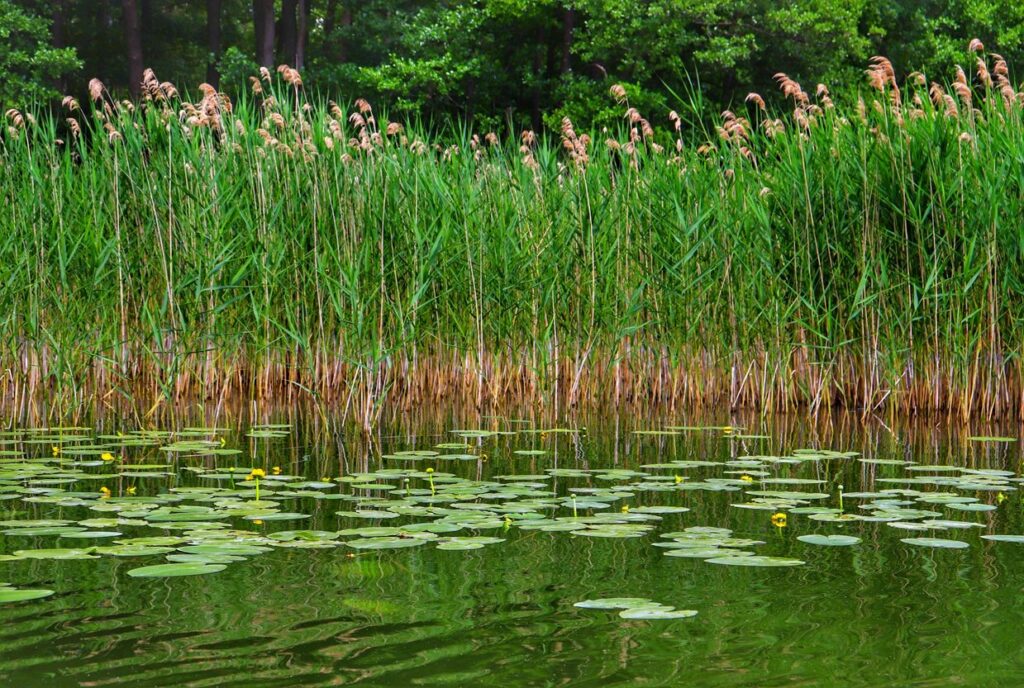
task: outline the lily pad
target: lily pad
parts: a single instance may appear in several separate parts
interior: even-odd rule
[[[1024,535],[1000,534],[995,534],[991,535],[982,535],[981,538],[992,541],[1001,542],[1024,544]]]
[[[757,567],[790,567],[803,565],[807,562],[800,560],[791,558],[764,556],[752,556],[742,557],[730,556],[728,557],[706,559],[708,563],[734,566]]]
[[[55,591],[44,589],[24,589],[0,588],[0,603],[8,603],[32,600],[46,597],[53,594]]]
[[[968,543],[963,541],[943,539],[939,538],[902,538],[901,542],[915,546],[948,549],[964,549],[969,547]]]
[[[658,620],[688,618],[695,616],[699,613],[695,610],[678,610],[668,606],[660,606],[656,607],[645,607],[633,608],[622,610],[619,614],[620,617],[626,619]]]
[[[227,567],[223,564],[195,563],[171,563],[165,564],[141,567],[130,570],[126,573],[133,577],[174,577],[200,575],[214,573],[224,570]]]
[[[658,604],[647,598],[621,597],[619,598],[606,598],[590,599],[574,603],[574,607],[593,609],[628,609]]]
[[[834,535],[809,534],[798,536],[798,540],[809,544],[827,546],[850,546],[860,543],[861,539],[853,536],[841,535]]]

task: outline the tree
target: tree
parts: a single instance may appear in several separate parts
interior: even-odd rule
[[[256,55],[258,64],[267,68],[274,68],[275,31],[274,0],[253,0],[254,31],[256,42]]]
[[[220,0],[206,0],[207,46],[208,51],[206,81],[216,88],[219,84],[219,75],[217,65],[221,57],[222,48],[221,37],[222,4]]]
[[[294,66],[296,50],[298,41],[297,32],[297,0],[283,0],[278,34],[282,62]]]
[[[23,107],[32,103],[59,97],[60,93],[54,86],[62,77],[80,66],[73,48],[54,46],[50,20],[19,7],[9,0],[0,0],[0,96],[1,109],[9,107]]]
[[[122,18],[127,56],[128,68],[128,86],[132,96],[137,98],[141,92],[144,64],[142,45],[142,30],[136,0],[122,0]]]

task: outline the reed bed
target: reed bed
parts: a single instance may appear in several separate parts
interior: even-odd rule
[[[52,417],[87,406],[127,403],[144,413],[181,401],[310,399],[372,425],[385,405],[408,407],[468,400],[479,406],[528,401],[553,406],[636,404],[825,412],[838,406],[869,412],[932,413],[955,417],[1024,415],[1024,386],[1020,357],[1024,319],[1024,93],[1017,93],[1004,60],[971,42],[972,75],[958,67],[945,86],[914,73],[901,84],[887,60],[872,60],[863,93],[833,98],[823,84],[809,90],[782,74],[778,108],[752,93],[740,109],[715,115],[695,100],[653,125],[630,105],[625,88],[610,89],[625,113],[620,131],[581,133],[567,118],[558,134],[480,135],[456,127],[430,132],[383,119],[362,99],[346,109],[304,94],[299,73],[287,67],[252,78],[253,91],[233,101],[205,84],[193,103],[148,71],[141,103],[118,102],[94,79],[87,104],[66,97],[61,114],[8,110],[0,145],[0,364],[0,396],[15,410],[42,403]]]

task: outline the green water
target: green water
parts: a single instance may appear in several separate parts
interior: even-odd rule
[[[0,605],[0,685],[7,686],[852,686],[983,686],[1024,684],[1020,629],[1024,623],[1024,544],[986,541],[981,534],[1024,534],[1021,501],[1015,490],[1022,444],[971,442],[966,431],[847,422],[826,425],[797,420],[749,423],[746,432],[770,435],[770,439],[732,439],[717,431],[686,431],[673,435],[636,435],[632,430],[664,428],[666,420],[619,419],[560,421],[585,432],[537,434],[522,431],[547,425],[473,419],[396,422],[368,440],[317,425],[301,416],[283,438],[248,439],[244,425],[225,423],[224,446],[242,448],[242,455],[175,459],[171,476],[40,486],[10,476],[12,463],[50,456],[50,445],[7,436],[3,448],[29,458],[4,458],[0,490],[19,497],[0,502],[4,519],[83,519],[112,516],[89,507],[22,501],[25,496],[109,486],[117,497],[130,483],[142,497],[186,486],[212,485],[202,476],[223,467],[257,465],[314,480],[388,468],[426,468],[478,482],[509,474],[543,474],[552,468],[591,471],[584,477],[539,481],[561,498],[572,488],[625,486],[645,478],[605,482],[595,477],[609,467],[698,481],[727,478],[735,491],[682,490],[638,491],[603,510],[612,514],[646,505],[686,506],[690,512],[664,515],[643,538],[613,539],[520,529],[518,523],[452,534],[502,537],[505,541],[468,551],[443,551],[434,543],[398,550],[356,550],[341,544],[327,549],[278,549],[231,563],[220,573],[182,578],[131,578],[127,570],[166,561],[164,556],[0,561],[0,579],[19,588],[50,588],[55,594],[38,600]],[[859,452],[861,457],[1014,472],[991,490],[913,483],[917,493],[952,492],[997,507],[990,511],[961,511],[900,497],[945,519],[981,524],[982,528],[902,530],[880,522],[828,523],[790,512],[784,530],[771,525],[772,510],[739,509],[762,477],[823,481],[815,484],[773,484],[772,489],[829,493],[811,505],[836,508],[839,483],[849,492],[900,488],[880,480],[964,475],[960,472],[907,471],[907,465],[862,463],[859,457],[728,465],[744,456],[784,456],[800,448]],[[748,549],[762,555],[797,558],[807,563],[792,568],[744,568],[664,555],[660,534],[694,526],[717,526],[765,543]],[[300,523],[232,519],[229,526],[261,536],[288,529],[331,530],[422,523],[430,518],[406,516],[382,521],[335,517],[334,512],[355,507],[351,501],[275,496],[264,480],[264,498],[313,517]],[[479,460],[446,462],[433,459],[381,462],[380,455],[460,440],[449,429],[481,426],[518,432],[469,441]],[[587,598],[636,596],[699,612],[693,619],[624,621],[614,612],[572,606]],[[108,545],[112,542],[0,535],[0,554],[24,549]],[[841,533],[863,539],[852,547],[821,547],[796,540],[808,533]],[[967,549],[925,549],[900,542],[914,536],[966,541]],[[127,449],[128,463],[167,462],[167,453],[151,446]],[[716,465],[681,469],[641,468],[642,464],[711,460]],[[117,527],[126,536],[168,535],[156,525]],[[864,515],[869,498],[844,498],[845,511]],[[1017,428],[982,428],[983,434],[1018,435]],[[410,489],[429,495],[428,481],[416,477]],[[94,475],[115,469],[99,464],[77,469]],[[563,505],[549,516],[572,518],[572,509]],[[393,500],[403,500],[404,483],[396,478]],[[328,491],[350,495],[352,484],[342,483]],[[543,456],[515,456],[518,449],[545,451]],[[216,484],[246,493],[249,484]]]

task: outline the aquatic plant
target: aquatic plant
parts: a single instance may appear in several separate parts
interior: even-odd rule
[[[9,112],[0,140],[2,301],[8,306],[0,323],[3,400],[56,417],[102,401],[153,413],[175,401],[224,398],[334,401],[367,428],[386,405],[413,406],[463,398],[475,403],[537,400],[554,405],[647,403],[825,411],[834,406],[954,416],[1024,414],[1021,360],[1024,258],[1017,225],[1023,210],[1024,102],[1002,57],[971,45],[977,79],[958,68],[949,84],[914,73],[903,83],[885,58],[872,59],[865,92],[832,95],[824,85],[808,90],[785,74],[777,75],[784,106],[754,93],[740,109],[712,115],[695,98],[661,126],[630,105],[628,86],[614,89],[625,111],[620,130],[582,133],[566,118],[555,137],[527,130],[513,141],[454,127],[434,131],[388,120],[362,99],[349,108],[306,95],[296,70],[264,71],[235,100],[203,84],[195,102],[148,70],[140,102],[119,102],[95,79],[88,104],[67,97],[61,114]]]

